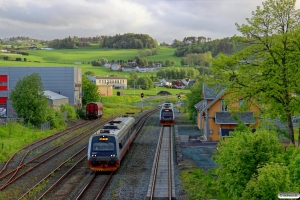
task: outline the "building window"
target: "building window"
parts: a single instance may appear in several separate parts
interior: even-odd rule
[[[225,100],[221,100],[221,112],[228,112],[228,104]]]
[[[242,106],[244,102],[244,99],[239,99],[239,106]]]

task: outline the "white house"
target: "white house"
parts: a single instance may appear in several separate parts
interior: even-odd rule
[[[108,62],[104,64],[104,67],[107,68],[111,68],[111,63],[108,63]]]
[[[138,72],[152,72],[156,69],[154,67],[150,66],[137,66],[136,68]]]
[[[137,71],[136,67],[126,66],[122,66],[121,70],[125,72],[128,72]]]
[[[121,69],[121,65],[118,63],[112,63],[111,66],[111,70],[117,71],[117,70]]]
[[[164,78],[160,81],[162,86],[171,86],[172,84],[173,83],[166,78]]]

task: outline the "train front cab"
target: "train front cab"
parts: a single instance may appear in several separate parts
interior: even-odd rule
[[[160,123],[165,126],[170,126],[174,124],[174,114],[173,109],[162,109],[160,113],[161,117],[160,115]]]
[[[88,164],[91,170],[96,171],[113,171],[117,170],[120,164],[119,153],[119,148],[123,148],[122,147],[120,143],[117,147],[117,142],[115,138],[116,137],[104,135],[98,135],[100,136],[95,136],[90,139],[89,145],[89,153],[88,151],[89,157]]]

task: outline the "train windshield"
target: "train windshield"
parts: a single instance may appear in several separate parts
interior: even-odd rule
[[[94,142],[92,145],[92,150],[95,151],[114,151],[115,149],[114,143],[106,141],[102,141],[100,142]]]
[[[115,143],[116,143],[116,139],[114,137],[110,136],[100,135],[102,136],[93,137],[91,147],[92,151],[112,151],[116,150]]]
[[[162,112],[162,116],[165,117],[173,117],[173,114],[171,110],[166,110],[168,111],[163,110]]]

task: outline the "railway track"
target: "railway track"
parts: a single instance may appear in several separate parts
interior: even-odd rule
[[[9,160],[12,166],[12,159],[21,160],[17,166],[12,168],[8,167],[2,169],[2,175],[0,178],[0,191],[6,192],[8,196],[13,196],[14,199],[21,199],[24,197],[28,198],[28,195],[34,193],[33,191],[45,184],[47,179],[67,164],[73,159],[76,160],[80,159],[75,157],[81,153],[82,157],[87,155],[84,150],[87,138],[96,130],[115,117],[110,118],[105,120],[95,120],[80,124],[46,138],[38,141],[23,148],[20,155],[16,154]],[[17,191],[18,194],[11,195],[12,191]],[[13,183],[18,182],[18,185]],[[21,196],[20,198],[15,197],[17,196]],[[79,152],[77,150],[81,148]],[[27,178],[29,177],[35,177],[33,178]]]
[[[154,199],[175,199],[175,192],[174,173],[173,168],[174,170],[173,153],[173,141],[172,126],[162,126],[161,132],[159,138],[155,158],[153,164],[152,173],[148,188],[147,199],[153,200]]]

